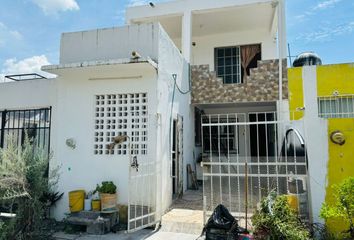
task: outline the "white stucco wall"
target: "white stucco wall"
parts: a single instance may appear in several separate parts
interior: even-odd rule
[[[187,190],[187,173],[186,168],[187,164],[192,164],[193,160],[193,151],[194,133],[192,128],[192,124],[190,102],[190,93],[182,94],[175,88],[174,100],[172,104],[172,99],[174,84],[172,74],[177,74],[177,84],[181,90],[186,91],[189,89],[189,84],[188,65],[165,31],[161,29],[159,34],[160,38],[159,45],[159,78],[157,91],[158,99],[158,113],[160,117],[160,124],[158,130],[157,150],[158,158],[162,160],[162,180],[161,211],[164,212],[170,205],[172,201],[172,179],[170,174],[171,172],[171,155],[170,140],[172,127],[170,127],[171,121],[171,107],[173,107],[172,112],[172,119],[177,119],[177,115],[183,116],[183,181],[184,179],[183,189]]]
[[[52,79],[46,79],[42,80],[33,80],[14,82],[8,82],[0,84],[0,110],[9,109],[7,110],[18,109],[37,108],[53,106],[56,104],[56,80]]]
[[[136,51],[141,54],[141,56],[149,57],[153,59],[157,59],[158,50],[157,47],[157,43],[158,25],[153,23],[141,24],[118,27],[67,33],[62,34],[60,50],[60,63],[62,64],[98,60],[130,58],[132,51]]]
[[[215,63],[214,54],[214,50],[216,47],[220,47],[237,46],[251,44],[261,44],[262,54],[262,59],[277,59],[277,45],[275,40],[272,36],[270,32],[258,30],[254,30],[252,31],[243,31],[219,34],[193,38],[193,42],[195,42],[197,46],[192,47],[192,64],[197,65],[205,64],[209,64],[211,70],[214,71],[214,61]]]
[[[57,124],[53,128],[53,135],[57,144],[52,148],[55,153],[55,157],[51,162],[51,167],[61,166],[61,172],[58,190],[65,193],[62,200],[58,202],[53,214],[57,219],[61,219],[68,210],[68,192],[79,189],[83,189],[87,191],[94,190],[97,184],[103,181],[112,181],[118,186],[118,202],[121,204],[127,204],[129,187],[128,181],[129,171],[129,155],[94,155],[94,129],[95,95],[106,94],[145,93],[146,91],[148,95],[149,129],[148,127],[149,137],[148,156],[139,156],[141,162],[146,157],[155,157],[154,144],[154,114],[156,110],[157,101],[156,96],[156,70],[147,64],[143,66],[134,66],[134,64],[123,66],[120,65],[112,66],[89,67],[76,69],[69,69],[61,70],[57,72],[60,76],[58,79],[57,90],[58,101],[56,107],[53,111],[57,114],[55,120]],[[74,150],[66,146],[65,142],[69,138],[73,138],[76,142],[77,146]],[[125,76],[138,75],[142,76],[141,78],[131,79],[124,79]],[[102,77],[102,79],[96,80],[89,80],[93,77],[97,78]],[[105,80],[104,78],[110,76],[110,78]]]

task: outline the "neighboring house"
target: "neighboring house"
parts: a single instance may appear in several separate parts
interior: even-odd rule
[[[305,219],[317,219],[318,209],[312,208],[315,201],[322,198],[313,197],[311,185],[308,180],[308,171],[314,171],[308,160],[316,157],[316,152],[308,151],[305,142],[311,142],[322,129],[323,123],[318,124],[317,130],[305,137],[304,130],[308,128],[306,121],[290,121],[290,116],[297,115],[288,106],[288,84],[285,54],[286,42],[284,0],[185,0],[128,8],[126,14],[127,26],[62,34],[60,50],[60,60],[58,65],[44,66],[42,70],[59,76],[55,79],[12,82],[0,84],[0,110],[51,108],[50,135],[50,145],[54,154],[50,167],[61,166],[61,176],[58,190],[66,194],[53,211],[58,219],[63,218],[68,211],[68,192],[77,189],[93,190],[100,181],[111,180],[118,186],[118,202],[129,206],[129,230],[136,230],[156,223],[171,205],[174,199],[180,197],[191,185],[191,177],[186,170],[188,164],[197,171],[198,179],[203,181],[203,206],[205,218],[219,203],[225,204],[236,217],[244,217],[245,212],[253,212],[261,198],[273,190],[280,194],[287,194]],[[110,145],[118,135],[128,136],[127,141],[110,149]],[[321,120],[312,119],[314,124]]]
[[[332,184],[338,184],[346,178],[354,175],[353,159],[354,153],[353,144],[354,146],[354,63],[347,64],[339,64],[308,67],[299,67],[289,69],[289,105],[291,111],[300,108],[304,108],[304,93],[309,92],[303,90],[305,89],[303,85],[305,81],[314,82],[317,86],[317,91],[311,92],[318,101],[318,105],[313,105],[313,110],[318,116],[324,120],[328,130],[324,132],[325,138],[317,137],[316,143],[320,146],[322,141],[329,145],[326,158],[317,161],[316,166],[317,172],[316,176],[319,183],[314,183],[314,189],[319,189],[325,192],[325,201],[330,204],[334,203]],[[342,220],[328,221],[329,229],[338,232],[344,231],[348,228],[342,224]],[[332,138],[333,134],[337,134],[343,141],[337,142]],[[300,119],[304,117],[304,113],[302,112],[294,116],[294,119]],[[317,204],[319,208],[322,204]],[[320,151],[324,151],[320,147]]]

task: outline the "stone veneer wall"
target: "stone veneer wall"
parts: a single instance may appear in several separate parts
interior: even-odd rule
[[[279,60],[264,60],[262,61],[258,61],[258,67],[250,70],[250,76],[247,76],[246,83],[238,84],[223,84],[222,79],[216,77],[216,73],[210,71],[209,65],[195,65],[191,66],[192,88],[192,103],[195,104],[222,103],[247,102],[276,101],[279,99],[278,94],[278,77],[279,71],[278,64]],[[283,99],[288,99],[287,63],[285,58],[283,61]]]

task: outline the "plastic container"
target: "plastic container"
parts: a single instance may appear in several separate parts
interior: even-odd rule
[[[297,195],[296,195],[288,194],[290,195],[285,195],[287,196],[287,200],[289,204],[289,205],[294,211],[298,212],[299,210],[299,199]]]
[[[91,202],[92,210],[95,211],[101,211],[101,201],[99,200],[92,200]]]
[[[73,213],[79,212],[83,210],[84,208],[85,191],[83,190],[75,190],[77,191],[73,191],[69,192],[69,204],[70,212]]]
[[[104,212],[113,212],[117,211],[117,194],[108,194],[100,193],[101,207],[101,211]]]
[[[85,199],[84,202],[85,206],[84,204],[84,210],[87,211],[91,211],[91,199]]]

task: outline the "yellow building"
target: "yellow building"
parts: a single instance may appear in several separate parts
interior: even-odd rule
[[[354,176],[354,63],[346,64],[324,65],[316,67],[318,106],[313,107],[318,107],[319,117],[328,119],[328,143],[329,155],[327,171],[326,202],[330,204],[334,202],[332,185],[337,184],[349,176]],[[291,116],[292,120],[298,120],[302,118],[304,113],[299,110],[304,108],[303,73],[303,67],[288,69],[289,89],[289,102],[290,112],[295,112]],[[332,221],[327,222],[329,229],[336,232],[342,231],[346,228],[340,218]],[[332,142],[330,135],[338,131],[345,135],[345,144],[340,144]]]

